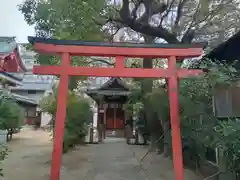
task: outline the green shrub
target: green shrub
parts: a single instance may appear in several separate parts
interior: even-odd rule
[[[66,119],[65,126],[65,130],[63,144],[63,152],[67,152],[70,148],[74,147],[76,144],[80,144],[84,142],[84,139],[87,132],[86,125],[87,124],[92,120],[92,114],[89,102],[85,98],[77,96],[74,92],[69,92],[68,96],[67,107]],[[52,121],[53,126],[55,123],[55,116],[57,109],[57,90],[55,89],[53,94],[50,95],[45,98],[40,102],[40,106],[44,112],[47,112],[53,116],[53,123]]]
[[[10,134],[10,140],[12,135],[12,134],[15,129],[19,129],[22,126],[24,117],[23,110],[15,101],[8,92],[1,90],[0,93],[0,129],[3,130],[7,130],[8,132],[8,138]]]
[[[2,164],[3,162],[7,157],[9,151],[7,147],[4,145],[0,145],[0,177],[3,177],[3,171]]]

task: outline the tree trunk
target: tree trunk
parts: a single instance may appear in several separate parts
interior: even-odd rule
[[[170,155],[169,151],[168,146],[165,142],[166,142],[166,137],[170,127],[170,125],[168,121],[164,121],[163,123],[162,121],[163,131],[164,137],[163,138],[164,148],[163,153],[165,157],[171,156]]]
[[[218,164],[220,169],[219,169],[221,173],[219,175],[218,180],[225,180],[229,179],[234,180],[235,178],[233,177],[233,173],[229,172],[228,169],[227,162],[227,158],[224,154],[223,150],[219,149],[219,162]]]
[[[12,128],[8,130],[7,135],[7,142],[12,140],[13,130]]]
[[[159,121],[157,116],[154,117],[154,113],[152,110],[151,105],[148,100],[144,98],[143,105],[144,103],[144,108],[147,121],[150,133],[150,151],[157,151],[162,154],[164,145],[162,142],[157,142],[158,138],[160,137],[162,133],[162,129],[160,121]],[[147,94],[152,92],[153,82],[153,80],[151,79],[144,79],[141,83],[141,88],[143,96],[145,97]],[[153,67],[153,62],[151,58],[144,58],[143,61],[143,68],[150,69],[154,68]],[[144,36],[145,42],[147,44],[149,44],[153,43],[154,39],[153,37],[148,36]]]
[[[156,140],[157,136],[156,138],[155,136],[151,134],[150,137],[150,141],[149,152],[156,152],[157,150],[157,138]]]

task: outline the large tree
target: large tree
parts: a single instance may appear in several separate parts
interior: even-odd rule
[[[112,1],[102,0],[90,0],[86,1],[82,0],[27,0],[19,6],[24,16],[27,22],[31,25],[35,25],[36,31],[38,35],[46,37],[53,36],[59,38],[73,39],[96,40],[102,39],[102,32],[114,33],[114,30],[125,28],[131,29],[120,33],[123,35],[130,31],[132,33],[133,31],[149,36],[162,39],[168,43],[190,43],[193,41],[206,40],[212,43],[219,42],[219,35],[222,40],[224,34],[226,38],[231,34],[239,30],[239,14],[240,16],[239,6],[240,2],[236,0],[148,0],[116,0]],[[105,31],[107,28],[113,31]]]
[[[237,0],[120,0],[30,0],[26,0],[20,5],[20,9],[28,23],[35,26],[37,35],[44,37],[51,37],[64,39],[87,40],[103,40],[107,38],[111,40],[115,34],[115,40],[127,41],[125,40],[137,41],[142,40],[146,43],[160,42],[171,43],[190,43],[194,41],[207,41],[211,47],[215,46],[234,33],[239,30],[240,25],[239,20],[240,15],[239,6],[240,2]],[[147,100],[144,101],[146,109],[147,118],[150,123],[151,131],[154,136],[158,136],[158,130],[155,119],[149,105]],[[147,80],[141,82],[143,96],[152,91],[153,80]],[[45,58],[39,58],[40,63],[45,64],[55,64],[59,62],[56,58]],[[145,68],[152,68],[153,64],[151,59],[144,59],[142,66]],[[80,64],[89,63],[88,59],[84,59]],[[79,59],[75,63],[79,65]]]

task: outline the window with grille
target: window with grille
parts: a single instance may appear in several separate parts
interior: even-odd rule
[[[28,117],[36,117],[37,115],[36,108],[27,108],[25,111],[25,116]]]
[[[28,90],[28,94],[36,94],[38,92],[35,90]]]
[[[205,155],[207,160],[216,164],[217,164],[217,149],[208,147],[206,149]]]

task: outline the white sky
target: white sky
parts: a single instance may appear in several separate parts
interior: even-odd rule
[[[25,0],[0,0],[0,36],[16,36],[16,40],[20,43],[27,42],[27,36],[35,35],[34,34],[34,28],[27,25],[22,14],[18,10],[17,5],[24,1]]]

